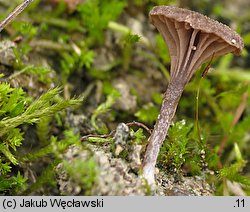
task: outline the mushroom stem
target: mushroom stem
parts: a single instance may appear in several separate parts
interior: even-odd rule
[[[162,144],[166,137],[168,130],[168,129],[175,114],[177,107],[179,101],[184,89],[186,83],[182,83],[176,79],[172,78],[171,78],[167,89],[164,95],[164,97],[159,116],[154,127],[154,129],[149,139],[149,144],[148,144],[143,163],[143,174],[149,185],[153,185],[155,181],[154,178],[155,167],[159,151]]]
[[[150,137],[143,164],[143,173],[150,186],[155,182],[154,177],[155,167],[160,148],[166,137],[169,126],[175,114],[178,103],[185,86],[190,80],[194,72],[198,67],[211,58],[220,56],[231,52],[239,55],[241,52],[244,46],[242,39],[238,34],[225,25],[200,14],[189,10],[170,6],[156,6],[151,10],[149,15],[151,21],[162,35],[168,47],[171,60],[171,67],[170,71],[171,77],[167,90],[165,94],[161,109],[153,131]]]

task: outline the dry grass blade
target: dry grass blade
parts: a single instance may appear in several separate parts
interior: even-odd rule
[[[0,21],[0,32],[16,17],[31,3],[34,1],[32,0],[24,0],[23,3],[22,3],[13,10],[1,23]]]

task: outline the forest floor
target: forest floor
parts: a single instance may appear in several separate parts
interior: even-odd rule
[[[206,66],[202,67],[185,89],[167,138],[161,149],[156,169],[156,184],[150,187],[142,176],[141,169],[148,138],[158,115],[164,93],[168,85],[170,62],[168,50],[162,38],[149,22],[148,13],[150,9],[161,1],[155,1],[97,0],[90,1],[78,0],[48,1],[34,1],[27,10],[1,33],[0,50],[0,136],[0,192],[4,195],[168,195],[176,196],[191,195],[199,196],[208,195],[248,195],[250,191],[250,168],[247,162],[250,157],[249,140],[250,113],[248,91],[249,70],[248,51],[239,59],[227,54],[223,59],[213,61],[214,65],[210,74],[201,82],[201,75]],[[19,1],[0,1],[1,20]],[[195,116],[197,110],[196,97],[199,88],[199,121]],[[201,139],[197,132],[197,122],[201,127]],[[247,29],[242,25],[242,30],[247,35]],[[172,4],[179,5],[174,1],[167,1]],[[223,9],[221,4],[216,9]]]

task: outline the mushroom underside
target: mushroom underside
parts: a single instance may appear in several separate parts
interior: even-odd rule
[[[183,22],[161,15],[151,16],[151,20],[163,37],[169,49],[171,60],[171,67],[170,74],[171,76],[168,87],[164,95],[162,106],[153,131],[150,137],[143,163],[143,173],[149,184],[154,184],[154,169],[159,151],[161,145],[166,137],[169,126],[175,114],[178,103],[186,84],[189,82],[194,72],[199,66],[213,57],[217,57],[228,53],[236,51],[236,46],[231,45],[222,38],[214,33],[209,33],[204,30],[192,28],[189,23],[183,21]]]
[[[212,57],[217,57],[235,51],[235,47],[230,45],[221,38],[216,35],[212,33],[203,32],[202,30],[196,29],[191,28],[189,24],[184,22],[179,22],[175,20],[168,18],[164,16],[158,16],[153,18],[153,22],[154,24],[162,35],[169,49],[171,60],[171,78],[175,78],[182,81],[185,84],[190,80],[195,70],[202,64],[207,61]]]

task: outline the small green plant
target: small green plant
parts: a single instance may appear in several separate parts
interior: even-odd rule
[[[234,143],[234,150],[236,161],[229,165],[227,165],[221,169],[219,171],[218,176],[220,180],[225,181],[227,180],[236,183],[238,183],[240,189],[245,188],[247,191],[247,187],[249,190],[250,184],[250,178],[243,175],[242,174],[243,169],[246,167],[247,163],[247,161],[243,159],[243,158],[238,145],[236,144],[238,143]],[[225,190],[229,190],[231,189],[227,187],[227,184],[223,183],[225,184],[220,184],[224,186],[218,186],[218,190],[222,189],[223,194]],[[230,193],[237,195],[237,193],[234,193],[236,192],[232,190]]]
[[[161,166],[170,168],[168,169],[170,170],[179,173],[181,172],[181,168],[186,162],[187,158],[189,158],[191,153],[191,149],[190,149],[188,144],[191,140],[191,136],[190,135],[192,127],[191,123],[187,125],[185,120],[181,120],[183,121],[176,122],[170,129],[167,142],[165,143],[161,149],[161,151],[160,155],[158,159],[160,162]]]
[[[81,147],[80,138],[79,134],[75,134],[72,130],[65,130],[63,133],[64,137],[65,138],[61,139],[56,138],[58,137],[52,136],[49,138],[49,142],[47,142],[47,145],[35,151],[31,151],[31,152],[20,157],[19,159],[23,164],[30,163],[35,163],[36,161],[46,157],[50,159],[52,161],[42,172],[37,178],[36,182],[32,184],[27,188],[25,189],[24,194],[29,194],[32,192],[36,192],[39,188],[43,188],[45,186],[49,186],[49,188],[56,188],[56,183],[55,170],[56,166],[60,163],[64,163],[68,164],[67,160],[64,160],[62,156],[63,154],[69,146],[74,145],[80,147]],[[80,168],[77,172],[75,169],[75,173],[78,173],[83,170],[80,170]]]
[[[136,131],[134,131],[131,129],[132,138],[135,143],[138,144],[143,144],[143,140],[144,141],[146,140],[146,136],[145,136],[142,128],[140,128]]]
[[[74,182],[81,186],[85,195],[90,195],[91,193],[91,188],[93,188],[94,183],[95,183],[98,172],[97,167],[97,165],[93,157],[90,157],[90,158],[84,161],[81,159],[76,159],[73,164],[68,162],[69,161],[64,160],[63,163],[64,166],[66,171]]]
[[[20,186],[23,187],[22,182],[25,182],[24,178],[22,178],[20,173],[18,172],[16,176],[12,176],[12,177],[8,175],[12,170],[13,167],[18,165],[20,161],[16,158],[18,157],[17,150],[22,144],[24,134],[20,127],[21,125],[38,123],[46,117],[52,117],[56,113],[69,107],[77,105],[82,101],[80,99],[76,99],[66,100],[58,97],[60,90],[59,88],[55,88],[50,90],[42,95],[37,99],[32,101],[32,98],[27,95],[21,88],[13,88],[7,83],[1,83],[0,86],[0,167],[1,179],[0,186],[2,183],[1,192],[15,191],[20,189]]]
[[[136,35],[137,34],[133,34],[130,32],[126,34],[125,35],[124,37],[123,37],[121,42],[123,47],[123,57],[122,62],[123,60],[123,66],[124,70],[128,70],[129,66],[131,63],[132,58],[133,54],[132,55],[134,46],[140,40],[140,36]]]
[[[101,127],[97,124],[96,120],[98,116],[105,113],[109,111],[111,107],[116,101],[120,94],[117,90],[113,89],[113,90],[107,97],[106,101],[98,106],[93,113],[91,117],[91,123],[97,131],[98,132],[104,134],[108,133],[107,132],[107,128],[103,123]]]
[[[26,184],[27,178],[23,177],[20,173],[19,171],[16,176],[9,177],[8,175],[4,174],[1,174],[0,177],[0,194],[11,194],[13,195],[18,194],[28,185]],[[8,177],[6,177],[7,175]]]
[[[95,54],[93,51],[89,50],[84,46],[82,48],[76,47],[79,48],[79,52],[65,52],[61,53],[62,59],[60,60],[61,66],[62,80],[64,84],[68,81],[68,78],[73,71],[81,69],[83,67],[87,68],[88,69],[90,68],[94,60]]]
[[[104,31],[107,27],[109,22],[116,19],[120,14],[125,6],[125,2],[124,1],[106,0],[92,0],[79,5],[78,7],[78,11],[80,14],[82,22],[83,23],[85,28],[89,34],[88,37],[88,43],[89,41],[92,45],[96,42],[98,43],[102,43],[104,38],[104,34],[103,33]]]
[[[159,109],[153,104],[151,103],[147,103],[149,104],[143,105],[143,107],[136,112],[135,115],[138,119],[140,121],[152,124],[156,119],[157,118]]]

